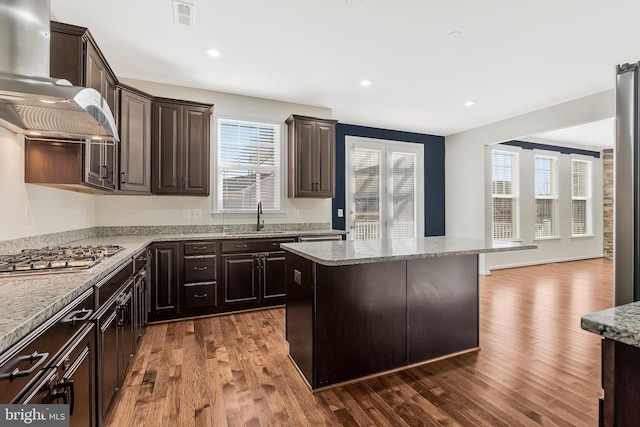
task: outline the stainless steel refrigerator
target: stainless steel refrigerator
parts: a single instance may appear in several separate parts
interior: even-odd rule
[[[614,306],[640,300],[640,139],[639,124],[640,112],[639,108],[640,102],[639,82],[640,62],[635,64],[626,64],[617,66],[616,81],[616,142],[614,154],[615,170],[614,179],[615,183],[614,204],[615,211],[614,254]]]

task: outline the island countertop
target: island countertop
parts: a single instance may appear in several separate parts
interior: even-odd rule
[[[581,321],[581,329],[601,335],[606,338],[636,347],[640,347],[640,302],[634,302],[592,313],[582,316]]]
[[[281,248],[322,265],[333,266],[348,265],[422,258],[463,255],[531,249],[536,249],[538,245],[513,242],[497,242],[489,240],[443,236],[412,239],[351,240],[342,241],[306,242],[281,244]]]

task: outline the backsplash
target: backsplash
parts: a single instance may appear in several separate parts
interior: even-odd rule
[[[96,227],[60,232],[0,241],[0,254],[5,255],[15,254],[25,249],[64,245],[74,241],[97,237],[125,235],[151,235],[217,233],[227,232],[232,233],[254,231],[256,224],[235,224],[219,225],[179,225],[157,226],[130,226]],[[330,230],[330,223],[300,223],[266,224],[263,232],[276,231],[289,231]]]

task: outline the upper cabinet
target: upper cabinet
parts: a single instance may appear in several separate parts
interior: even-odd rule
[[[153,102],[152,156],[153,160],[153,170],[152,185],[154,194],[207,196],[209,192],[209,181],[210,163],[209,159],[210,145],[210,123],[213,105],[195,103],[171,99],[155,98]]]
[[[117,81],[115,76],[87,28],[52,21],[50,36],[50,73],[52,77],[66,79],[74,85],[92,88],[98,91],[105,99],[116,121],[118,120]]]
[[[288,126],[289,162],[288,172],[289,176],[289,197],[330,198],[335,197],[335,125],[337,121],[295,115],[291,115],[285,122]]]
[[[129,192],[151,194],[151,131],[152,101],[150,96],[127,86],[121,85],[119,89],[120,106],[119,111],[120,154],[118,188],[121,192]]]

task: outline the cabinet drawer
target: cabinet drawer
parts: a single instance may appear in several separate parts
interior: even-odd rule
[[[208,282],[216,280],[216,258],[213,254],[206,256],[184,256],[184,281],[188,283],[191,282]]]
[[[193,242],[184,244],[184,254],[187,255],[214,254],[215,254],[216,250],[217,242],[213,241],[204,241],[200,242]]]
[[[184,306],[185,310],[213,307],[217,306],[217,284],[184,284]]]
[[[280,244],[283,243],[295,242],[295,238],[284,238],[280,239],[271,239],[249,240],[238,240],[222,241],[222,253],[241,252],[268,252],[275,251],[280,249]]]

